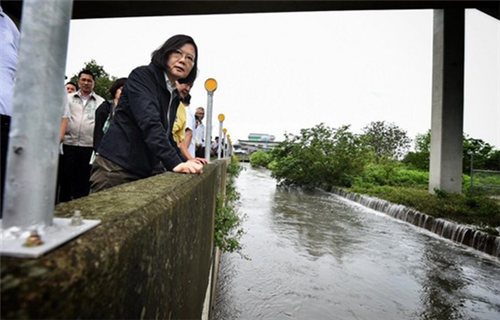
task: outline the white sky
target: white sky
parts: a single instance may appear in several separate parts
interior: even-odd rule
[[[247,138],[249,133],[270,133],[281,141],[285,132],[297,134],[301,128],[310,128],[321,122],[334,128],[348,123],[356,134],[371,121],[383,120],[394,123],[406,131],[411,138],[428,130],[431,122],[432,38],[432,10],[418,10],[394,11],[349,11],[188,16],[171,16],[146,18],[71,20],[66,75],[71,76],[81,70],[85,62],[95,59],[111,75],[118,77],[127,76],[133,68],[150,63],[150,54],[172,35],[182,33],[194,37],[199,49],[199,74],[191,94],[191,107],[206,106],[207,96],[204,86],[205,79],[212,77],[218,81],[218,88],[214,95],[213,137],[218,134],[217,114],[224,113],[226,117],[224,125],[234,141]],[[475,10],[466,10],[465,92],[465,111],[464,132],[500,148],[500,21]]]

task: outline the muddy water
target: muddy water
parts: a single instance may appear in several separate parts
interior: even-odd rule
[[[256,170],[246,166],[237,181],[237,187],[241,195],[240,211],[247,216],[243,226],[246,232],[242,239],[244,259],[238,254],[223,254],[219,276],[218,293],[213,319],[447,319],[500,319],[500,260],[442,239],[426,231],[365,208],[334,195],[320,192],[310,193],[277,189],[267,170]]]

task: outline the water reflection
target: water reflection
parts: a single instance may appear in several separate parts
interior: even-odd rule
[[[223,255],[215,314],[214,319],[493,319],[500,319],[500,261],[485,258],[478,252],[438,238],[430,233],[360,206],[328,193],[313,193],[276,189],[274,181],[267,171],[248,168],[237,181],[237,187],[241,194],[241,211],[248,216],[243,225],[246,232],[242,239],[244,253],[252,260],[242,260],[238,254]]]
[[[343,256],[355,249],[356,245],[362,245],[362,238],[344,236],[348,230],[361,233],[364,227],[362,220],[355,216],[345,216],[347,205],[341,202],[332,202],[327,194],[309,192],[278,188],[274,195],[273,202],[270,214],[273,232],[281,235],[288,240],[298,251],[303,250],[307,252],[304,258],[315,260],[326,254],[333,256],[341,263]]]
[[[426,268],[421,291],[421,301],[423,308],[421,319],[467,319],[461,311],[461,307],[464,303],[456,297],[460,294],[460,290],[464,288],[466,283],[461,273],[461,268],[451,259],[442,255],[442,251],[437,251],[432,245],[426,247],[423,256]]]
[[[497,319],[500,314],[500,272],[496,263],[488,258],[477,255],[470,251],[458,252],[458,246],[448,243],[451,250],[444,251],[440,246],[436,245],[439,239],[431,238],[422,256],[425,269],[423,277],[420,300],[422,305],[421,319]],[[491,277],[475,271],[476,268],[492,271]]]

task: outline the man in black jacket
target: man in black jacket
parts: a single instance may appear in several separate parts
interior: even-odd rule
[[[123,183],[151,176],[156,165],[160,163],[166,170],[185,173],[201,173],[204,165],[195,160],[187,160],[180,152],[172,136],[172,128],[179,103],[179,94],[174,83],[179,80],[194,82],[197,70],[197,46],[191,37],[183,35],[177,35],[167,40],[160,48],[153,53],[151,63],[147,66],[138,67],[132,71],[124,87],[112,122],[98,149],[98,154],[93,165],[91,180],[91,191],[96,192]]]

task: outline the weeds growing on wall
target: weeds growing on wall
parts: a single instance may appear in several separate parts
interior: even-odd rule
[[[243,230],[241,227],[242,220],[236,208],[237,201],[239,200],[240,195],[236,190],[234,184],[235,179],[237,178],[242,169],[236,158],[233,157],[227,168],[226,187],[226,191],[225,195],[219,194],[217,200],[217,204],[215,220],[215,230],[214,234],[215,240],[215,245],[224,252],[234,252],[241,249],[240,239],[243,234]]]

